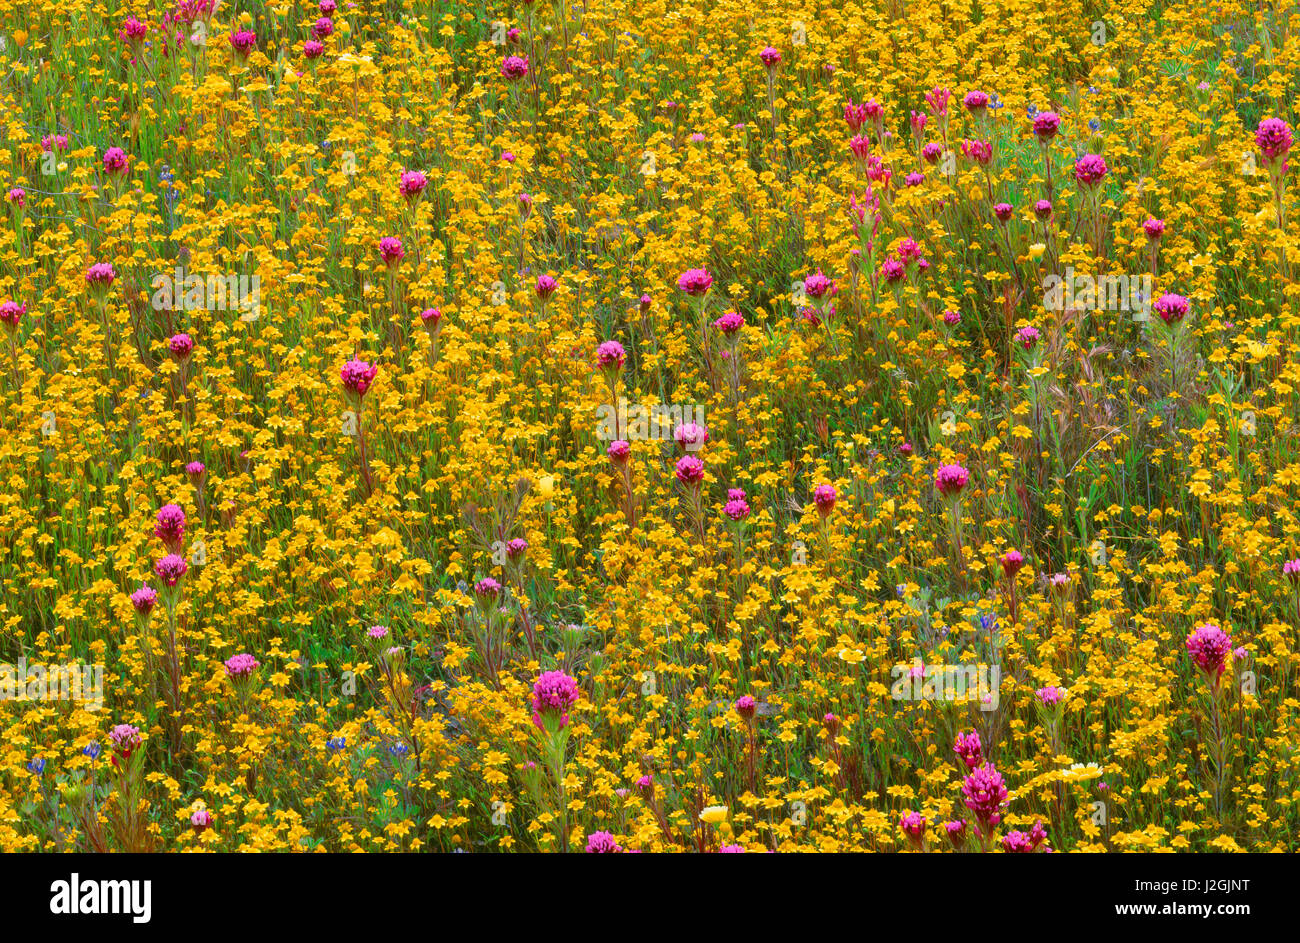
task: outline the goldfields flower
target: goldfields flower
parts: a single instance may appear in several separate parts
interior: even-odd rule
[[[729,814],[727,806],[709,806],[702,809],[699,815],[700,821],[706,824],[715,825],[719,825],[727,820]]]

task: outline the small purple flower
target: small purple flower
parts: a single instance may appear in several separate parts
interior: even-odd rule
[[[243,653],[234,656],[224,662],[224,667],[228,676],[234,680],[244,680],[250,677],[261,664],[251,654]]]
[[[1261,121],[1258,126],[1255,138],[1256,143],[1266,160],[1270,163],[1274,163],[1286,157],[1293,143],[1293,136],[1291,127],[1283,120],[1279,118],[1268,118]]]
[[[166,504],[157,513],[154,534],[173,554],[179,552],[184,534],[186,519],[183,509],[174,504]]]
[[[615,853],[622,852],[623,848],[617,843],[612,834],[606,831],[597,831],[589,834],[585,849],[586,853]]]
[[[686,455],[676,462],[675,474],[679,482],[686,486],[694,488],[699,486],[703,479],[705,471],[703,462],[698,458],[692,455]]]
[[[85,279],[91,288],[101,293],[106,292],[116,278],[115,268],[109,263],[95,263],[88,267]]]
[[[699,298],[708,292],[713,283],[713,278],[707,270],[702,269],[689,269],[680,276],[677,283],[679,290],[688,295]]]
[[[1205,624],[1197,627],[1186,639],[1186,648],[1198,668],[1202,671],[1213,687],[1217,687],[1227,659],[1233,648],[1232,638],[1218,626],[1213,624]]]
[[[1156,300],[1152,306],[1158,315],[1166,324],[1171,326],[1185,317],[1189,310],[1189,300],[1183,296],[1170,293],[1166,293]]]
[[[157,592],[147,585],[143,585],[131,594],[129,598],[137,615],[142,618],[147,618],[155,606],[157,598]]]
[[[619,342],[611,340],[600,344],[597,349],[597,364],[601,369],[616,372],[623,366],[626,358],[625,350]]]
[[[705,426],[692,422],[680,424],[675,428],[673,434],[674,440],[683,451],[696,451],[709,441],[709,432]]]
[[[744,327],[745,323],[743,316],[734,311],[728,311],[713,322],[713,326],[728,337],[732,337]]]
[[[378,367],[367,362],[353,359],[344,364],[340,371],[340,379],[346,391],[351,395],[359,399],[365,395],[377,376]]]
[[[607,455],[611,461],[617,466],[623,466],[630,460],[630,443],[624,440],[614,440],[607,448]]]
[[[397,266],[405,256],[403,245],[400,238],[389,236],[380,239],[378,243],[379,252],[386,266],[391,269]]]
[[[173,553],[165,556],[158,560],[155,566],[155,573],[167,588],[175,588],[187,571],[188,565],[185,559],[177,554]]]
[[[128,160],[125,151],[118,147],[113,147],[106,150],[103,159],[103,166],[106,174],[114,178],[124,176],[128,170]]]
[[[1033,121],[1033,131],[1040,142],[1047,143],[1056,135],[1060,125],[1060,118],[1057,113],[1049,111],[1038,112]]]
[[[527,56],[520,56],[512,55],[506,57],[501,65],[500,72],[508,81],[515,82],[525,77],[529,71],[529,61]]]
[[[547,274],[543,274],[538,276],[534,286],[535,292],[539,300],[546,302],[554,293],[558,287],[558,282],[554,277]]]
[[[1100,155],[1088,154],[1080,158],[1075,165],[1075,176],[1077,181],[1086,186],[1091,187],[1100,182],[1107,174],[1109,170],[1104,159]]]
[[[240,59],[246,59],[256,45],[257,40],[255,32],[245,30],[233,32],[229,37],[230,44]]]
[[[815,300],[819,300],[833,292],[835,287],[834,282],[819,270],[804,280],[804,291],[807,296]]]
[[[578,702],[579,692],[576,680],[562,671],[555,670],[542,673],[534,684],[533,695],[533,722],[540,729],[545,729],[544,721],[549,719],[553,723],[558,720],[557,729],[563,728],[568,722],[568,711]]]
[[[750,515],[751,511],[750,506],[743,496],[743,491],[742,496],[738,498],[730,498],[724,506],[724,513],[731,521],[738,522],[745,520]]]

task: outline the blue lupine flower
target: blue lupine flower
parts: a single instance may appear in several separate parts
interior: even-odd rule
[[[1035,118],[1039,112],[1039,110],[1035,105],[1031,104],[1026,107],[1026,117],[1031,120]]]
[[[35,757],[27,763],[27,770],[37,776],[40,776],[43,772],[47,763],[42,757]]]
[[[409,753],[409,749],[406,744],[399,742],[389,746],[389,752],[395,757],[404,757]]]
[[[101,746],[97,741],[93,741],[83,748],[83,754],[91,758],[92,760],[97,759],[101,752]]]
[[[332,752],[338,752],[343,750],[346,745],[346,737],[336,737],[328,739],[326,744],[328,749]]]
[[[1093,133],[1099,133],[1101,129],[1101,124],[1100,120],[1096,118],[1089,119],[1088,126]]]

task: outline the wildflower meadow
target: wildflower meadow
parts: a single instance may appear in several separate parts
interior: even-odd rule
[[[1293,129],[1300,115],[1300,19],[1295,1],[1093,0],[420,0],[0,0],[0,852],[1295,852],[1300,844],[1300,221]]]

